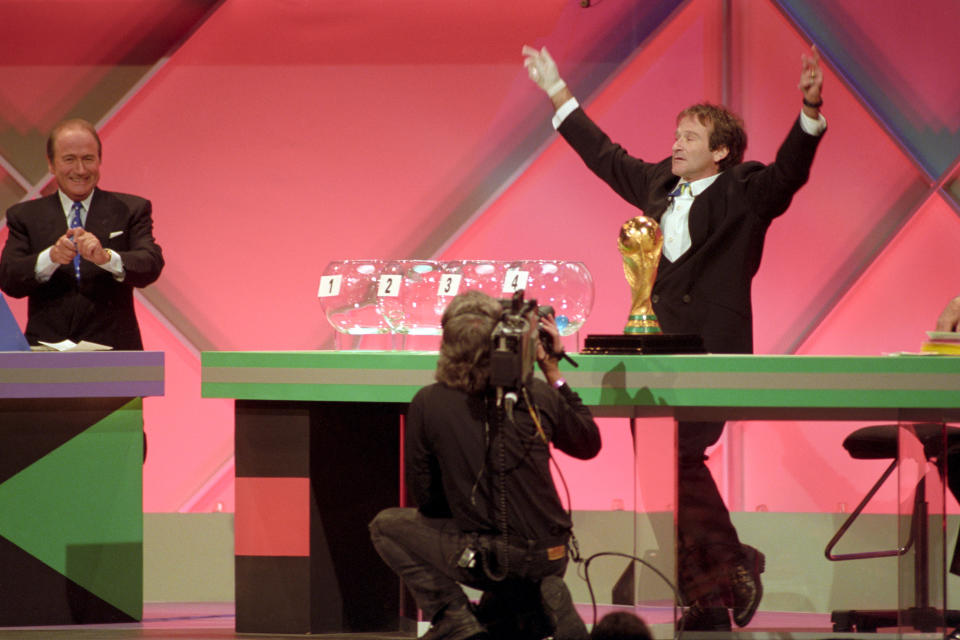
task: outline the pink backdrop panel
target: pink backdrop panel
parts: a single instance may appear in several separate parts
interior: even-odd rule
[[[885,234],[923,197],[925,189],[920,183],[918,171],[843,85],[826,61],[824,96],[828,129],[817,153],[808,184],[796,195],[789,210],[771,225],[760,271],[754,281],[754,306],[755,350],[759,353],[791,352],[837,293],[837,287],[881,247]],[[748,11],[737,12],[738,42],[738,96],[750,136],[747,158],[771,162],[791,120],[800,114],[797,88],[801,55],[809,46],[791,29],[781,14],[765,3],[750,3]],[[869,180],[859,173],[868,168]]]
[[[578,156],[557,136],[541,155],[443,253],[444,260],[477,257],[508,258],[563,258],[583,261],[591,272],[595,287],[595,307],[581,333],[621,333],[629,308],[629,293],[615,241],[621,224],[641,212],[622,200],[587,170]],[[716,75],[703,72],[703,68],[717,65],[711,53],[719,38],[719,11],[705,3],[693,3],[674,19],[650,46],[638,52],[584,109],[617,141],[635,155],[657,161],[669,155],[678,111],[708,95],[718,99]],[[678,83],[674,81],[678,68],[691,70],[691,82]],[[541,95],[544,121],[552,114],[548,101]],[[650,86],[658,87],[658,100],[649,100]]]
[[[149,194],[170,222],[162,226],[169,248],[168,269],[154,291],[173,322],[205,349],[288,349],[330,346],[332,334],[314,300],[319,273],[329,260],[351,257],[403,257],[414,251],[448,213],[454,188],[462,186],[499,144],[498,154],[509,153],[509,144],[490,129],[503,116],[502,107],[540,98],[530,86],[520,102],[512,95],[523,76],[519,53],[520,43],[533,40],[575,17],[586,35],[603,29],[622,11],[573,14],[556,3],[533,3],[505,12],[481,12],[480,23],[447,22],[448,8],[432,13],[378,2],[353,5],[331,14],[313,5],[266,11],[261,3],[238,1],[224,4],[110,124],[106,131],[113,152],[108,183]],[[374,27],[360,39],[349,38],[373,14]],[[163,131],[164,144],[155,144],[157,131]]]
[[[929,12],[892,0],[881,0],[867,20],[848,17],[855,0],[812,6],[790,0],[729,2],[731,32],[725,40],[723,2],[690,0],[666,19],[672,3],[596,2],[587,10],[574,0],[495,0],[467,5],[439,0],[264,3],[258,0],[226,0],[117,110],[104,128],[103,187],[149,196],[168,267],[137,308],[147,348],[166,352],[167,396],[144,402],[150,452],[144,469],[147,511],[207,511],[233,508],[232,403],[199,398],[199,350],[330,348],[333,334],[315,297],[320,270],[331,259],[368,257],[553,258],[584,261],[595,277],[595,308],[582,333],[621,332],[629,298],[614,240],[621,223],[639,213],[601,184],[549,127],[550,105],[521,68],[521,44],[547,45],[590,114],[634,155],[657,161],[669,154],[677,111],[693,102],[724,100],[744,116],[750,139],[747,158],[769,162],[799,109],[799,56],[810,44],[777,6],[798,5],[814,40],[830,46],[824,94],[829,127],[807,185],[771,229],[762,266],[754,285],[756,349],[762,353],[877,353],[917,348],[943,304],[957,292],[959,217],[954,196],[940,195],[905,148],[935,148],[927,165],[946,153],[956,170],[956,149],[942,149],[960,124],[951,16],[957,9],[952,0],[931,0]],[[0,43],[0,114],[9,128],[4,138],[22,145],[124,64],[150,65],[172,30],[147,24],[192,24],[206,5],[197,2],[59,1],[0,0],[0,15],[34,25]],[[856,501],[878,472],[869,463],[851,462],[839,444],[853,424],[739,423],[711,454],[710,467],[736,510],[832,511]],[[603,420],[604,449],[594,462],[560,459],[576,509],[633,509],[631,440],[624,420]],[[85,7],[73,25],[92,35],[67,64],[39,43],[62,26],[49,26],[44,11]],[[0,165],[0,191],[27,191]],[[25,323],[26,301],[9,300],[19,322]]]
[[[174,331],[147,308],[138,303],[136,309],[146,350],[164,351],[165,396],[144,399],[144,427],[148,443],[148,452],[143,471],[145,512],[206,511],[233,511],[234,501],[232,482],[226,487],[216,483],[225,467],[232,481],[233,437],[233,401],[224,399],[204,399],[200,397],[200,369],[198,355],[183,344]],[[194,503],[205,497],[201,509]]]
[[[870,355],[902,351],[917,351],[926,337],[925,331],[934,329],[936,319],[946,302],[960,292],[960,250],[960,218],[939,194],[933,194],[910,221],[884,250],[802,346],[798,353],[837,353]]]
[[[960,218],[939,196],[934,194],[899,233],[799,350],[799,354],[846,354],[869,355],[918,351],[945,303],[960,292],[957,278],[952,275],[960,272]],[[852,509],[878,477],[885,463],[851,459],[841,445],[845,436],[863,423],[831,423],[813,424],[776,423],[747,425],[744,472],[746,489],[743,508],[750,511],[762,504],[775,511],[838,511],[841,503]],[[870,506],[873,511],[896,512],[896,489],[888,487]]]
[[[937,177],[954,163],[960,143],[960,74],[956,73],[956,61],[960,56],[960,39],[955,38],[955,29],[960,20],[960,4],[952,0],[929,0],[917,5],[890,0],[878,0],[869,4],[869,12],[862,0],[837,0],[833,2],[807,2],[803,0],[780,0],[798,19],[803,28],[816,33],[823,49],[830,51],[843,67],[850,83],[931,176]]]
[[[553,474],[558,491],[565,506],[571,506],[575,510],[633,510],[636,503],[633,488],[633,441],[627,420],[617,419],[597,419],[601,432],[602,448],[598,456],[588,461],[579,460],[554,449],[553,456],[560,473],[555,470]]]

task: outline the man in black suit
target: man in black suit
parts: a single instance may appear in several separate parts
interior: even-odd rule
[[[627,201],[661,224],[665,242],[651,298],[654,311],[665,333],[700,333],[709,352],[752,353],[751,282],[759,267],[766,232],[772,220],[786,211],[794,195],[807,181],[814,154],[826,124],[819,111],[823,76],[816,47],[802,59],[800,86],[803,108],[772,163],[742,162],[747,140],[740,119],[724,108],[708,104],[695,105],[680,112],[671,156],[657,163],[644,162],[611,141],[583,111],[562,79],[548,51],[524,46],[525,65],[532,80],[548,94],[555,108],[554,125],[591,170]],[[684,617],[685,629],[731,630],[728,606],[733,608],[734,621],[742,627],[750,621],[763,594],[759,575],[765,563],[761,552],[741,543],[706,463],[705,450],[719,439],[724,423],[679,423],[678,427],[678,570],[681,590],[690,607]]]
[[[161,249],[154,239],[150,202],[137,196],[98,189],[102,148],[95,126],[84,120],[71,119],[55,125],[47,142],[47,163],[59,186],[56,193],[12,206],[6,213],[9,234],[0,259],[0,290],[17,299],[28,295],[28,319],[25,334],[29,343],[87,340],[121,350],[144,349],[134,309],[133,288],[151,285],[159,276],[164,264]]]

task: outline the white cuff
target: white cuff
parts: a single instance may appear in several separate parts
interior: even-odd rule
[[[818,115],[818,119],[813,119],[801,110],[800,115],[800,125],[803,131],[808,134],[814,136],[820,136],[827,129],[827,123],[825,118],[822,113]]]
[[[570,98],[557,109],[552,119],[553,128],[557,130],[564,120],[575,110],[580,106],[576,98]]]
[[[52,276],[59,266],[58,264],[53,262],[50,257],[51,246],[39,253],[35,266],[35,276],[37,281],[43,283],[47,282]]]
[[[98,266],[114,275],[115,278],[122,281],[125,275],[122,260],[119,254],[113,250],[107,249],[110,257],[109,261],[103,264]]]

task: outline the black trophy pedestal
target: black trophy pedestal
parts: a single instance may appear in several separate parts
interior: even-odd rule
[[[706,352],[702,339],[699,335],[693,334],[595,334],[587,336],[581,354],[616,354],[620,355],[633,354],[661,355],[672,354],[702,354]]]

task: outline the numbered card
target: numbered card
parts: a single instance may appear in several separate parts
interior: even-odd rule
[[[518,269],[508,269],[504,279],[502,293],[512,294],[519,290],[524,290],[526,289],[529,272]]]
[[[342,275],[326,275],[321,277],[318,293],[318,297],[324,297],[339,296],[342,282]]]
[[[398,297],[403,278],[402,274],[382,274],[379,280],[379,284],[377,296],[380,297]]]
[[[437,295],[441,297],[446,296],[456,296],[460,286],[462,278],[462,274],[443,274],[440,279],[438,288]]]

